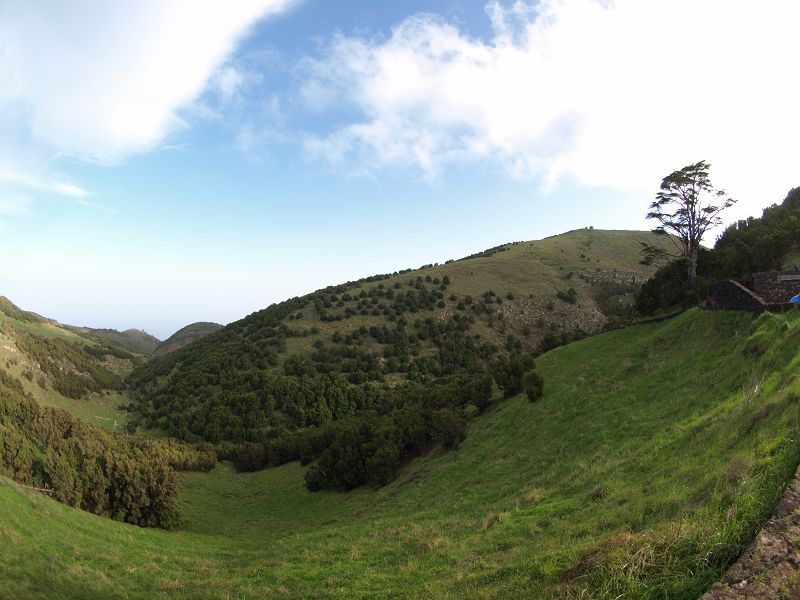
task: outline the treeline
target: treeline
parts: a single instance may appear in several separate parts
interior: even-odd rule
[[[199,372],[198,376],[203,378],[196,387],[182,377],[133,402],[133,408],[138,417],[131,421],[133,428],[137,422],[150,427],[157,427],[176,437],[186,440],[202,439],[212,442],[226,441],[239,442],[262,439],[271,430],[281,428],[297,428],[318,426],[370,408],[377,392],[375,388],[368,385],[354,386],[341,374],[324,375],[318,378],[276,375],[254,368],[243,370],[232,368],[219,372]]]
[[[312,464],[305,474],[305,485],[311,492],[320,489],[347,490],[366,484],[381,486],[392,480],[404,462],[425,452],[437,443],[445,448],[456,448],[465,437],[467,421],[487,409],[493,403],[493,381],[497,381],[507,398],[525,389],[532,401],[539,398],[543,389],[543,380],[535,370],[534,360],[530,355],[519,353],[492,362],[491,372],[456,376],[431,382],[427,384],[410,383],[391,389],[382,389],[369,409],[321,426],[293,432],[286,432],[263,442],[228,445],[222,456],[232,461],[240,471],[252,471],[297,460],[304,464]]]
[[[696,304],[705,300],[708,284],[727,278],[742,278],[754,272],[779,270],[788,253],[800,244],[800,188],[793,188],[780,205],[773,205],[763,210],[761,218],[752,217],[732,223],[719,237],[713,249],[700,248],[697,277],[694,283],[686,282],[686,262],[682,260],[673,261],[659,268],[654,277],[642,286],[636,298],[636,308],[639,313],[647,315],[659,310],[676,308]]]
[[[40,406],[34,399],[25,393],[19,381],[0,370],[0,473],[26,485],[49,490],[54,498],[69,505],[118,520],[143,526],[170,528],[179,523],[180,517],[176,501],[177,487],[174,469],[195,470],[210,470],[216,462],[216,454],[209,449],[197,450],[175,442],[147,440],[108,433],[74,418],[65,411]]]

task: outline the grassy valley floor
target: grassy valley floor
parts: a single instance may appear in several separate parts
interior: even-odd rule
[[[208,474],[183,474],[181,502],[186,525],[172,532],[132,527],[71,509],[3,479],[0,483],[0,598],[155,598],[387,597],[698,598],[749,543],[798,465],[800,313],[754,318],[747,314],[693,310],[674,319],[597,336],[549,352],[537,361],[546,385],[544,397],[533,405],[521,396],[505,401],[471,423],[468,437],[457,452],[435,452],[408,465],[394,482],[378,490],[360,489],[347,493],[305,491],[302,466],[295,464],[239,475],[224,463]]]

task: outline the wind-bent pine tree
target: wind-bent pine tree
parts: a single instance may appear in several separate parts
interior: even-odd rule
[[[654,219],[661,224],[652,231],[657,234],[668,235],[679,253],[673,254],[643,243],[644,263],[649,264],[658,258],[667,257],[688,259],[687,276],[689,281],[694,281],[697,273],[697,264],[700,244],[707,230],[722,224],[720,213],[737,202],[728,196],[724,190],[715,188],[712,184],[709,176],[710,164],[704,161],[700,161],[673,172],[663,179],[655,200],[650,206],[646,218]]]

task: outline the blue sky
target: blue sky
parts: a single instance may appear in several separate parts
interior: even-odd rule
[[[0,2],[0,291],[19,305],[67,323],[121,329],[138,326],[162,338],[196,319],[228,323],[271,303],[341,281],[457,257],[507,241],[533,239],[579,227],[647,229],[644,215],[663,175],[694,161],[709,160],[714,181],[741,201],[726,220],[757,214],[799,183],[794,32],[800,8],[792,1],[741,2],[628,0],[347,2],[260,0],[224,3],[179,0],[130,3]]]

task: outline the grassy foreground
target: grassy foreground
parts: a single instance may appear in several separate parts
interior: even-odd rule
[[[136,528],[81,512],[0,479],[0,598],[134,598],[387,597],[396,597],[681,598],[698,597],[738,554],[768,514],[798,463],[800,313],[761,316],[692,310],[671,321],[639,326],[587,339],[542,355],[537,365],[546,382],[545,396],[534,405],[517,396],[472,422],[468,437],[457,452],[431,454],[408,465],[395,482],[379,490],[361,489],[348,493],[306,492],[302,478],[304,468],[294,464],[250,474],[236,474],[224,464],[211,473],[182,475],[182,508],[188,523],[180,530],[171,532]]]

